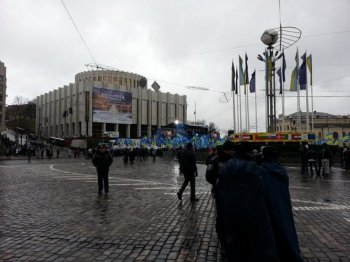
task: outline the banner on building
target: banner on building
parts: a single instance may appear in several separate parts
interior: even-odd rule
[[[93,112],[93,122],[107,123],[124,124],[132,124],[132,93],[115,90],[94,87],[93,90],[92,108]]]

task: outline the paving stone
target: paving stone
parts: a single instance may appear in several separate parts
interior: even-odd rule
[[[178,164],[170,159],[158,159],[155,164],[151,161],[137,162],[132,165],[124,165],[121,158],[115,158],[110,170],[110,195],[97,195],[96,172],[90,161],[83,159],[33,160],[30,164],[23,160],[0,161],[0,191],[6,204],[0,203],[2,214],[0,218],[0,261],[217,261],[221,259],[215,228],[215,204],[204,176],[206,166],[198,163],[198,171],[200,175],[196,180],[197,194],[200,202],[193,204],[189,202],[189,188],[185,192],[182,203],[177,200],[176,192],[184,179],[173,170],[178,170]],[[350,261],[350,175],[336,167],[332,169],[333,174],[328,179],[304,177],[299,176],[299,167],[287,167],[290,178],[290,189],[297,232],[302,253],[306,261]]]

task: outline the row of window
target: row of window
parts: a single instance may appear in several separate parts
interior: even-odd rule
[[[138,85],[138,80],[119,77],[105,76],[92,76],[94,77],[84,78],[92,81],[104,82],[109,83],[117,83],[121,86],[134,87],[136,88]],[[82,79],[79,79],[79,81],[82,81]]]

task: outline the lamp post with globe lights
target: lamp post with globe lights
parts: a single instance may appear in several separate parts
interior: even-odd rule
[[[265,77],[266,85],[266,108],[267,132],[276,132],[276,97],[275,74],[275,61],[282,57],[282,52],[279,56],[279,52],[274,53],[274,49],[273,45],[277,42],[279,38],[278,33],[275,29],[271,29],[265,31],[261,37],[261,41],[268,46],[266,51],[263,53],[264,57],[258,54],[258,59],[266,63],[266,70],[269,69],[266,73]]]
[[[267,71],[265,76],[266,80],[266,128],[268,132],[276,132],[276,112],[275,79],[275,62],[283,56],[285,50],[293,45],[298,42],[301,37],[301,30],[295,27],[287,26],[283,26],[281,25],[277,28],[270,29],[265,31],[261,37],[261,41],[268,46],[262,57],[262,55],[258,54],[258,60],[265,62]],[[284,92],[282,92],[282,114],[284,120]],[[274,52],[274,47],[278,51]],[[284,122],[283,127],[284,129]]]

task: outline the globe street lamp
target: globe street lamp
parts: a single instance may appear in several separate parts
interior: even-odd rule
[[[267,132],[276,132],[276,97],[275,92],[276,94],[275,79],[275,59],[273,49],[274,49],[273,45],[277,42],[278,38],[278,33],[275,29],[265,30],[261,37],[261,41],[268,46],[266,52],[264,52],[265,59],[260,55],[258,55],[258,59],[265,62],[267,66],[266,67],[267,72],[265,77],[266,85],[266,102],[267,124]]]
[[[293,27],[284,27],[280,26],[281,27],[265,30],[261,37],[261,41],[267,46],[267,50],[263,53],[264,57],[262,55],[258,55],[258,59],[265,62],[267,71],[266,74],[266,112],[267,132],[276,132],[276,103],[275,70],[275,62],[283,56],[284,50],[288,48],[294,44],[300,39],[301,35],[300,29]],[[284,118],[284,99],[282,105],[282,112]],[[278,50],[274,54],[274,46]]]

